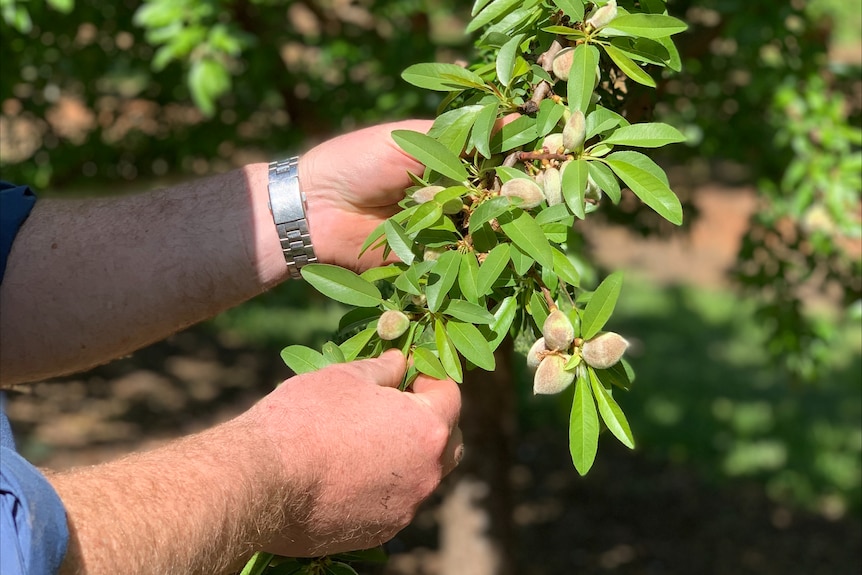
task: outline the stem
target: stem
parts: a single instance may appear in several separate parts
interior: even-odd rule
[[[552,91],[552,85],[546,80],[542,80],[535,88],[532,97],[523,105],[523,113],[528,114],[533,114],[537,112],[541,103]],[[544,70],[550,74],[553,74],[553,62],[554,56],[564,47],[558,38],[551,43],[548,49],[537,57],[537,63],[541,65]]]
[[[517,160],[523,162],[537,160],[552,160],[565,161],[572,158],[566,154],[562,154],[540,151],[530,152],[523,151],[515,153],[518,155]]]
[[[550,312],[557,310],[558,308],[551,295],[549,289],[545,285],[538,273],[534,269],[530,273],[530,277],[534,280],[540,289],[541,292],[549,309]]]

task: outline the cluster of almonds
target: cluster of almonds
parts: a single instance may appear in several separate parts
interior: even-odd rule
[[[575,337],[573,324],[562,311],[555,309],[549,315],[543,324],[542,335],[533,345],[527,355],[527,366],[534,371],[534,394],[556,394],[567,388],[575,380],[575,369],[581,360],[587,365],[596,369],[607,369],[620,361],[629,344],[623,337],[613,332],[602,332],[587,341]]]
[[[506,196],[515,196],[522,199],[521,208],[526,209],[535,208],[545,199],[550,207],[563,202],[562,185],[562,176],[567,166],[573,158],[572,154],[581,152],[585,143],[586,129],[585,115],[579,110],[570,112],[567,108],[565,114],[566,123],[562,133],[552,133],[543,140],[542,146],[548,155],[567,157],[563,160],[542,160],[543,169],[535,175],[535,184],[525,179],[513,179],[503,184],[499,194]],[[611,0],[605,5],[597,8],[586,21],[587,28],[594,30],[608,25],[618,14],[616,0]],[[553,56],[552,71],[559,80],[566,82],[573,64],[574,48],[570,46],[562,49]],[[585,195],[589,203],[596,203],[601,199],[602,193],[601,189],[590,175]],[[600,81],[601,73],[597,66],[595,84]]]
[[[613,332],[602,332],[587,341],[574,337],[574,327],[566,315],[558,309],[553,309],[543,325],[543,335],[532,346],[527,357],[528,366],[535,371],[534,382],[534,394],[556,394],[567,388],[575,380],[575,369],[581,361],[596,369],[608,369],[620,360],[629,345],[625,339]],[[541,144],[548,157],[541,160],[541,169],[535,171],[532,178],[512,178],[500,186],[498,195],[521,198],[520,208],[527,210],[536,208],[545,200],[550,207],[563,203],[562,182],[564,171],[578,153],[582,153],[586,138],[586,118],[581,110],[565,110],[564,117],[566,122],[562,132],[547,135]],[[391,341],[403,335],[409,327],[410,319],[401,311],[387,310],[378,319],[377,332],[381,339]],[[587,30],[596,30],[609,24],[618,14],[616,0],[610,0],[603,6],[597,7],[586,21]],[[552,64],[552,72],[560,81],[567,82],[574,54],[574,47],[565,47],[555,54]],[[446,187],[437,185],[429,185],[414,191],[411,197],[418,205],[432,200]],[[602,198],[602,191],[590,175],[585,193],[588,205],[597,203]],[[463,201],[457,198],[445,201],[442,211],[446,214],[453,215],[463,211]],[[427,249],[423,259],[435,259],[439,252]],[[596,69],[596,84],[600,78],[600,70]]]
[[[564,118],[566,122],[561,133],[550,134],[544,138],[542,145],[546,154],[553,159],[542,159],[542,169],[536,172],[533,180],[525,178],[515,178],[503,183],[499,191],[500,196],[519,197],[522,201],[519,207],[526,210],[533,209],[546,200],[549,207],[563,203],[562,184],[562,177],[568,164],[583,150],[586,136],[586,120],[582,111],[565,109]],[[559,80],[566,82],[573,63],[574,47],[570,46],[562,49],[553,56],[552,71]],[[587,27],[594,30],[606,26],[617,16],[616,0],[611,0],[605,5],[597,8],[586,22]],[[421,204],[432,200],[445,187],[433,185],[424,187],[414,192],[412,199],[417,203]],[[601,189],[590,175],[584,195],[590,204],[596,204],[602,197]],[[451,214],[458,213],[463,205],[457,200],[451,200],[443,206],[444,213]],[[596,84],[600,78],[600,70],[596,68]]]
[[[562,180],[566,168],[574,158],[573,153],[581,151],[585,142],[586,130],[586,123],[584,115],[580,110],[571,112],[561,133],[550,134],[544,138],[542,145],[546,154],[553,159],[542,159],[542,169],[537,170],[533,178],[516,177],[507,181],[500,186],[499,195],[520,198],[519,208],[529,210],[537,207],[546,200],[549,207],[563,203]],[[445,186],[431,185],[415,190],[410,198],[419,205],[433,200],[437,194],[445,190]],[[602,190],[590,176],[588,180],[585,196],[589,203],[596,204],[602,197]],[[450,215],[458,213],[463,207],[462,201],[456,198],[447,201],[443,206],[443,212]]]

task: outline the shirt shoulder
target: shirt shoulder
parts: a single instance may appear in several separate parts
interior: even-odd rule
[[[0,572],[4,575],[52,575],[58,572],[67,548],[69,535],[65,507],[51,484],[41,472],[16,452],[8,419],[5,413],[3,397],[0,393],[0,550]]]
[[[36,202],[36,196],[28,185],[17,185],[0,180],[0,282],[5,272],[7,260],[15,238],[20,228],[29,215]]]

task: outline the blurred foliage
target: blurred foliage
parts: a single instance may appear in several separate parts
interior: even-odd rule
[[[825,376],[824,350],[833,344],[838,332],[836,323],[814,319],[805,298],[813,294],[825,294],[845,312],[862,298],[862,209],[859,202],[862,189],[862,83],[859,53],[862,48],[862,8],[858,4],[823,1],[753,4],[739,0],[679,0],[672,4],[693,27],[680,46],[684,59],[683,73],[666,82],[656,110],[665,120],[680,127],[686,125],[691,137],[688,162],[734,161],[742,165],[759,189],[761,202],[742,245],[735,274],[741,285],[761,302],[755,312],[770,332],[767,350],[797,380],[812,381]],[[857,55],[851,63],[829,55],[836,47]],[[836,23],[839,23],[841,44],[831,40]]]
[[[0,0],[0,48],[4,56],[0,94],[2,105],[2,166],[4,177],[44,188],[158,177],[171,173],[205,174],[296,149],[336,132],[383,119],[431,113],[436,103],[402,81],[399,73],[412,62],[454,58],[469,41],[454,22],[455,0],[308,0],[304,1],[268,0],[123,0],[116,2],[77,0],[72,11],[62,16],[54,11],[62,2]]]

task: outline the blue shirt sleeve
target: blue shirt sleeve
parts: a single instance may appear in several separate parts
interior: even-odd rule
[[[0,282],[5,272],[7,259],[15,237],[20,227],[26,219],[35,203],[37,196],[26,186],[17,186],[0,180]]]
[[[65,510],[59,497],[49,482],[36,468],[17,453],[9,421],[5,413],[5,397],[0,392],[0,575],[47,575],[57,573],[66,552],[69,536]],[[35,196],[29,188],[0,182],[0,282],[15,235],[35,204]]]

